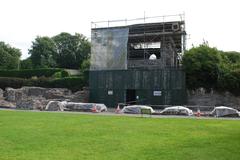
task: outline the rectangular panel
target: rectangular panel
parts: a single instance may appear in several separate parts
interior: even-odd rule
[[[128,38],[129,28],[125,27],[121,27],[123,28],[112,28],[96,29],[92,29],[91,40],[92,47],[91,48],[91,63],[90,70],[114,70],[127,69],[127,48]]]

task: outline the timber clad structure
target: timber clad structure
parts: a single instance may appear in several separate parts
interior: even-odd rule
[[[180,14],[181,20],[179,21],[175,21],[137,24],[113,27],[108,27],[92,28],[92,36],[91,41],[92,45],[91,58],[91,64],[89,76],[90,82],[90,101],[92,102],[103,103],[110,107],[115,107],[118,103],[131,104],[164,105],[177,105],[184,104],[186,100],[185,79],[185,74],[180,65],[179,61],[185,49],[185,23]]]

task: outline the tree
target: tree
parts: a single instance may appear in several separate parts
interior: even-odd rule
[[[32,65],[32,61],[30,57],[24,60],[21,60],[20,64],[20,68],[23,69],[32,69],[33,68]]]
[[[10,46],[10,45],[3,43],[5,42],[0,42],[0,69],[18,69],[20,61],[21,53],[22,52],[18,49]]]
[[[88,71],[90,68],[90,59],[87,59],[83,61],[80,67],[80,70],[84,72],[84,71]]]
[[[220,51],[215,48],[210,47],[205,43],[197,47],[194,47],[187,51],[185,53],[183,57],[183,66],[185,70],[186,74],[186,84],[189,89],[194,89],[202,87],[206,89],[210,89],[213,88],[220,91],[228,91],[236,95],[240,95],[239,91],[240,89],[240,53],[236,52],[228,52]]]
[[[90,43],[86,37],[81,34],[75,33],[75,35],[72,35],[68,33],[64,33],[64,32],[58,35],[54,36],[53,39],[56,45],[57,49],[57,65],[58,63],[59,67],[64,68],[78,69],[80,68],[82,63],[86,60],[89,59],[90,53]]]
[[[229,61],[229,63],[235,64],[240,62],[240,53],[238,52],[233,51],[231,52],[224,52],[224,53],[227,57]]]
[[[203,87],[207,89],[214,88],[217,86],[217,82],[219,77],[220,67],[222,62],[222,58],[219,51],[215,48],[212,48],[207,45],[209,44],[203,44],[198,47],[194,47],[187,51],[185,53],[183,57],[183,66],[186,72],[186,79],[188,88],[190,88],[194,89],[199,87]]]
[[[231,70],[240,69],[240,53],[238,52],[225,52],[221,51],[222,58],[224,59],[225,67],[227,67],[227,69]]]
[[[223,62],[220,67],[219,77],[218,82],[218,89],[224,91],[229,91],[234,94],[239,96],[240,94],[239,92],[240,88],[240,53],[238,52],[224,52],[222,51],[220,52],[223,58]]]
[[[51,38],[47,37],[37,37],[33,43],[32,41],[32,45],[30,50],[29,51],[30,57],[32,64],[33,68],[40,68],[51,67],[55,67],[57,66],[56,62],[57,50],[56,46],[54,42]]]
[[[90,57],[90,43],[86,37],[81,34],[76,33],[75,35],[72,35],[68,33],[59,33],[61,34],[55,36],[51,38],[47,37],[37,37],[33,43],[32,41],[32,46],[30,50],[29,49],[30,58],[32,62],[33,68],[57,67],[63,68],[78,69],[80,68],[82,63]]]

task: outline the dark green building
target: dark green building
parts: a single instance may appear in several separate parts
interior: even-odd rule
[[[185,74],[180,65],[180,59],[185,49],[185,22],[182,20],[178,21],[147,23],[121,26],[119,27],[92,28],[92,34],[91,41],[92,45],[91,56],[91,64],[89,76],[90,96],[90,102],[103,103],[109,107],[115,107],[118,103],[131,104],[164,105],[180,105],[186,103]]]

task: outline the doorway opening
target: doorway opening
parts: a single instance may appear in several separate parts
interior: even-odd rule
[[[129,90],[126,90],[126,103],[129,104],[136,104],[136,90],[131,89],[127,89]]]

